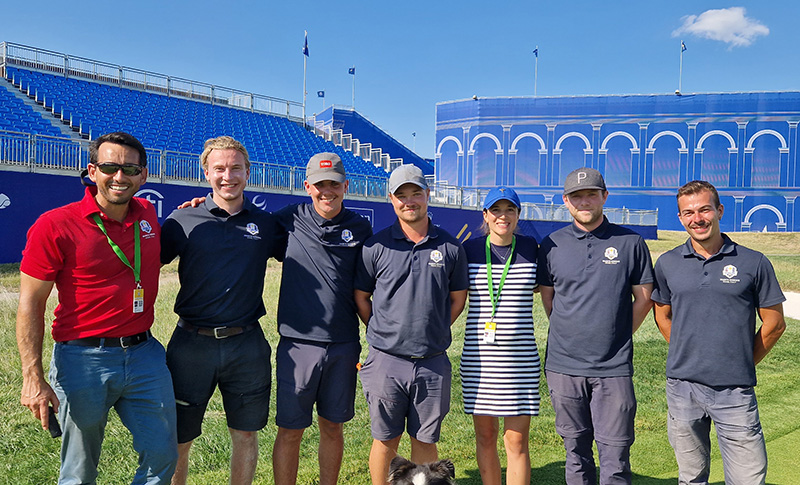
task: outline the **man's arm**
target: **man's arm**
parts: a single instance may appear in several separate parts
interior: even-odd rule
[[[23,382],[20,403],[32,411],[35,417],[40,420],[43,428],[48,430],[48,405],[52,402],[55,411],[58,411],[59,402],[54,392],[45,379],[42,361],[42,351],[44,332],[44,316],[47,300],[55,282],[39,280],[21,272],[19,303],[16,322],[16,334],[21,363]]]
[[[670,338],[672,321],[672,314],[671,305],[655,302],[654,309],[654,318],[658,328],[668,343],[670,342]]]
[[[538,287],[542,302],[543,307],[546,314],[549,319],[552,311],[552,306],[555,292],[554,287],[550,286],[539,285]]]
[[[356,305],[358,314],[363,323],[367,326],[372,313],[372,302],[371,298],[372,294],[361,290],[355,289],[354,292],[354,298]]]
[[[649,283],[648,284],[636,285],[632,285],[633,303],[633,324],[632,331],[635,333],[641,325],[646,316],[653,306],[653,302],[651,299],[651,295],[653,288],[653,284]]]
[[[755,337],[753,353],[754,359],[754,363],[757,364],[765,357],[778,340],[786,328],[786,325],[783,312],[782,303],[758,309],[758,315],[762,321],[762,325],[757,332]]]
[[[465,307],[468,290],[460,290],[458,291],[451,291],[449,295],[450,295],[451,305],[451,325],[455,322]]]

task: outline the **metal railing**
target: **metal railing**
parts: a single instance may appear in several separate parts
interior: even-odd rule
[[[90,142],[84,140],[78,141],[70,139],[0,130],[0,166],[25,167],[29,172],[46,171],[66,171],[74,173],[86,168],[89,162],[88,147]],[[202,186],[205,178],[199,160],[199,154],[147,148],[149,181],[165,183],[194,183]],[[305,168],[251,161],[250,174],[248,185],[251,190],[297,193],[304,193]],[[431,184],[430,204],[479,210],[490,189],[467,188],[443,184]],[[347,195],[385,201],[388,196],[387,178],[348,173],[349,184]],[[568,209],[563,205],[539,203],[522,203],[521,218],[527,220],[572,221]],[[612,223],[651,226],[657,226],[658,211],[621,208],[605,208],[604,213]]]
[[[16,166],[31,172],[48,172],[57,171],[77,173],[89,164],[89,141],[78,140],[0,130],[0,166]],[[172,183],[195,183],[200,185],[205,183],[205,177],[199,161],[199,154],[146,148],[147,156],[148,178],[151,182]],[[251,160],[250,175],[248,186],[250,190],[296,193],[304,193],[305,168],[272,164]],[[350,173],[347,177],[349,182],[348,195],[372,199],[387,200],[387,178]]]
[[[12,66],[27,69],[32,69],[53,74],[87,79],[97,82],[189,99],[285,117],[298,121],[302,119],[302,103],[181,78],[65,54],[29,46],[2,41],[0,45],[0,66]]]
[[[490,189],[481,189],[460,187],[451,185],[437,183],[428,185],[431,190],[430,201],[435,204],[442,205],[457,206],[463,208],[481,209],[484,200]],[[523,202],[520,215],[521,220],[557,221],[570,222],[572,218],[567,207],[563,205],[544,203],[531,203]],[[622,208],[613,208],[605,207],[604,213],[611,223],[650,226],[657,226],[658,216],[658,210],[646,210]]]

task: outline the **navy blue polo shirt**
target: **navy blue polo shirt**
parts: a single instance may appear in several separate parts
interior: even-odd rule
[[[590,232],[581,231],[574,223],[550,234],[540,245],[537,278],[540,285],[554,287],[554,296],[548,338],[545,366],[546,370],[574,376],[599,377],[631,376],[633,372],[632,355],[633,350],[632,333],[633,323],[632,286],[653,283],[653,272],[649,250],[641,236],[633,231],[611,223],[605,218],[598,228]]]
[[[276,235],[279,230],[274,216],[256,207],[246,197],[242,210],[232,216],[216,205],[210,193],[204,203],[195,208],[180,209],[173,211],[163,224],[161,236],[161,262],[166,265],[178,255],[180,287],[176,300],[174,310],[182,319],[196,326],[242,326],[254,323],[266,313],[262,298],[267,260],[276,254]]]
[[[663,254],[658,260],[655,267],[656,283],[652,298],[657,303],[671,305],[672,321],[666,373],[667,377],[695,382],[710,386],[756,386],[756,376],[753,349],[756,327],[756,310],[782,303],[785,299],[770,262],[763,254],[737,244],[723,233],[723,245],[718,253],[706,259],[695,252],[690,239],[686,243]]]
[[[371,346],[391,354],[405,356],[427,356],[445,351],[451,343],[451,305],[450,292],[469,289],[468,263],[463,249],[457,240],[444,230],[435,226],[429,220],[428,233],[417,245],[406,238],[398,221],[365,242],[356,275],[355,288],[372,294],[372,314],[367,328],[366,339]]]
[[[277,314],[279,334],[284,337],[321,342],[350,342],[359,340],[359,325],[353,291],[356,263],[364,242],[373,235],[369,220],[345,208],[336,216],[329,220],[319,215],[311,203],[288,205],[275,213],[279,224],[287,234]]]

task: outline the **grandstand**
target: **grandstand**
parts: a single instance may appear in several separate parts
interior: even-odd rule
[[[339,129],[316,130],[313,121],[304,124],[300,103],[5,42],[0,43],[0,239],[0,263],[19,261],[27,229],[43,211],[79,199],[83,190],[76,177],[88,164],[88,141],[101,134],[119,130],[131,133],[142,141],[148,152],[148,183],[137,195],[152,202],[162,220],[179,203],[208,191],[198,160],[205,139],[221,135],[231,135],[243,142],[251,156],[251,173],[248,182],[248,196],[259,206],[270,210],[308,199],[303,186],[306,161],[314,154],[325,150],[340,155],[348,173],[348,207],[369,218],[376,229],[385,227],[396,218],[386,199],[387,171],[401,163],[428,163],[395,142],[387,144],[377,141],[381,136],[391,138],[374,125],[362,127],[359,137],[375,137],[376,142],[360,141]],[[481,224],[479,208],[488,189],[432,184],[430,214],[436,223],[464,240]],[[522,231],[540,238],[569,220],[569,213],[551,204],[524,204],[523,217]],[[631,225],[648,237],[655,237],[656,211],[607,210],[609,217],[616,222]],[[400,155],[393,159],[379,144]]]

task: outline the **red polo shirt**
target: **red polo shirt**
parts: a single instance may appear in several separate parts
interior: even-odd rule
[[[27,242],[20,268],[23,273],[40,280],[55,281],[59,303],[55,311],[52,333],[54,340],[62,341],[94,336],[109,337],[129,336],[148,330],[154,321],[154,304],[158,290],[160,243],[160,229],[154,207],[144,199],[132,198],[127,215],[122,223],[110,219],[104,215],[95,201],[96,187],[87,187],[83,200],[44,213],[28,231]],[[110,237],[123,251],[131,265],[134,265],[134,224],[140,225],[141,255],[141,286],[144,290],[144,312],[133,314],[133,296],[136,286],[133,270],[121,262],[93,218],[93,214],[99,214]]]

